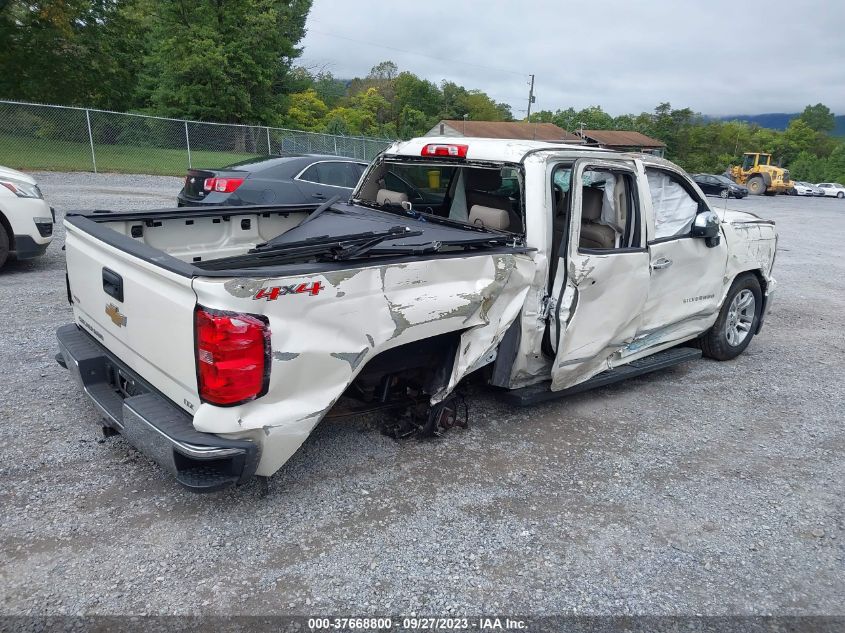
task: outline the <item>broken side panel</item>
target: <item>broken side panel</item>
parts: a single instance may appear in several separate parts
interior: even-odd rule
[[[217,308],[267,316],[271,332],[272,358],[267,395],[242,405],[224,408],[201,404],[193,419],[196,430],[232,437],[252,437],[263,445],[258,475],[271,475],[292,455],[372,358],[388,350],[448,333],[465,333],[447,388],[436,395],[441,400],[464,374],[478,366],[500,339],[522,306],[535,267],[529,253],[500,252],[361,267],[361,262],[350,263],[354,268],[278,278],[195,278],[193,284],[199,303]]]
[[[485,280],[471,299],[479,302],[478,325],[463,332],[451,375],[447,387],[433,397],[433,401],[438,402],[451,392],[465,376],[495,360],[498,347],[511,325],[520,314],[531,286],[535,271],[535,263],[527,256],[511,257],[495,256],[492,279]]]

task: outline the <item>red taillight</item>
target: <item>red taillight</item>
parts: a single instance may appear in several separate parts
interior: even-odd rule
[[[435,156],[457,158],[466,158],[468,147],[467,145],[455,144],[429,144],[424,146],[421,153],[422,156]]]
[[[258,316],[239,313],[215,311],[198,306],[195,315],[196,360],[199,394],[202,400],[211,404],[224,406],[238,404],[262,395],[266,392],[269,375],[270,333],[267,323]]]
[[[244,178],[225,178],[213,177],[205,179],[203,187],[205,191],[212,191],[226,193],[234,192],[243,182]]]

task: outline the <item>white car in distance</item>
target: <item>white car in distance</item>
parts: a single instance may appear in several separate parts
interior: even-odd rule
[[[839,183],[818,183],[817,186],[823,190],[826,197],[836,197],[841,199],[845,197],[845,186]]]
[[[33,258],[44,254],[53,237],[54,212],[44,200],[41,192],[34,178],[24,173],[8,168],[0,166],[0,269],[5,264],[10,254],[14,252],[18,260]]]
[[[803,196],[824,196],[824,190],[815,185],[814,184],[802,181],[794,181],[793,184],[796,195]]]

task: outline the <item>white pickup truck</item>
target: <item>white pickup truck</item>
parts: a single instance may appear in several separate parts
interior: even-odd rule
[[[121,433],[193,491],[209,491],[273,474],[290,458],[324,416],[398,406],[408,407],[397,432],[413,427],[435,433],[455,423],[455,389],[470,373],[497,388],[512,402],[527,404],[590,388],[701,356],[727,361],[742,352],[761,327],[775,284],[772,274],[777,238],[774,223],[747,213],[713,210],[695,183],[680,168],[658,157],[550,143],[466,138],[422,138],[393,144],[369,166],[349,201],[330,200],[322,205],[72,213],[65,218],[68,295],[76,322],[58,329],[59,362],[69,369],[105,416],[104,430]]]

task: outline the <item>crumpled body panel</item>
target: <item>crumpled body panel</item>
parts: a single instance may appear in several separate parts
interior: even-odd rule
[[[536,266],[529,255],[504,253],[426,260],[275,279],[194,279],[198,304],[269,317],[273,357],[268,393],[259,399],[230,409],[201,404],[194,417],[194,427],[200,431],[252,438],[263,444],[258,475],[270,475],[288,460],[342,394],[369,359],[390,348],[450,332],[462,331],[461,343],[447,387],[432,400],[442,400],[466,374],[483,365],[521,309]],[[273,293],[272,288],[288,289]]]

